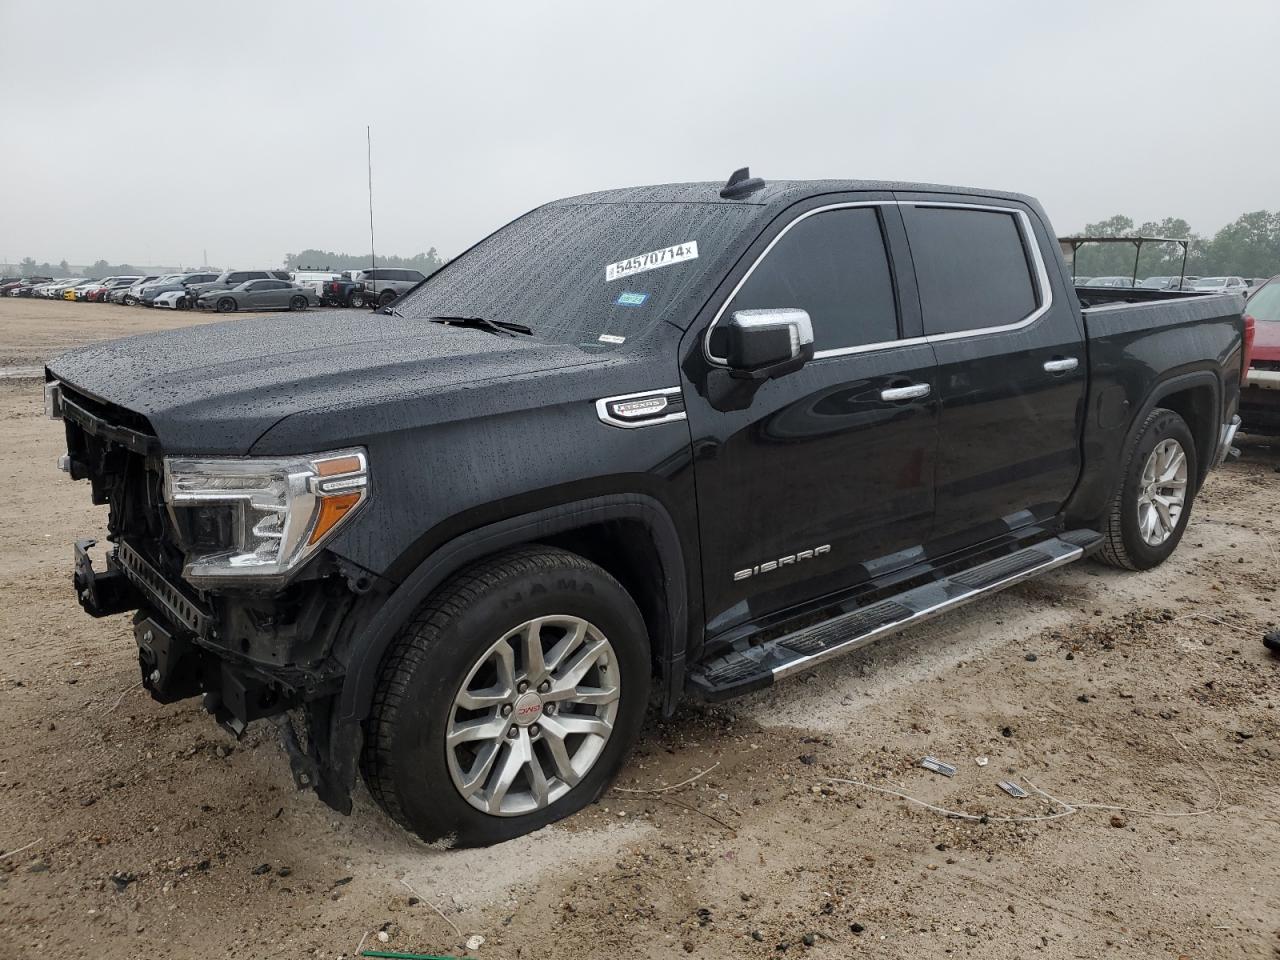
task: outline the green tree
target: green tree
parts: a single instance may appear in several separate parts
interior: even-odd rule
[[[1254,277],[1267,277],[1280,273],[1280,210],[1274,213],[1262,210],[1244,214],[1218,231],[1208,246],[1207,262],[1213,273]]]

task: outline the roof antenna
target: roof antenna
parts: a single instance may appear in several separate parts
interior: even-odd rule
[[[726,199],[738,199],[746,196],[764,187],[765,183],[763,179],[756,177],[751,177],[749,167],[743,167],[733,172],[726,183],[719,192],[720,197]]]

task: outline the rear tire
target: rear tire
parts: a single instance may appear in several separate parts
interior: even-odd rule
[[[1105,543],[1097,558],[1108,565],[1129,570],[1146,570],[1162,564],[1175,550],[1189,521],[1198,475],[1197,454],[1193,436],[1185,421],[1176,412],[1158,407],[1145,419],[1125,462],[1120,487],[1113,499],[1104,531]]]
[[[365,305],[365,300],[362,292],[353,292],[347,297],[346,306],[354,308],[363,308]]]
[[[396,822],[429,842],[445,841],[460,847],[484,846],[517,837],[574,813],[596,799],[614,777],[639,732],[647,704],[650,675],[649,645],[643,619],[632,598],[608,572],[574,553],[535,545],[500,554],[453,575],[403,628],[382,661],[372,710],[366,722],[362,769],[374,799]]]
[[[379,297],[377,301],[377,306],[379,309],[387,307],[391,303],[397,298],[397,294],[392,291],[384,291]]]
[[[237,309],[237,303],[233,298],[225,297],[218,300],[216,306],[217,312],[235,312]]]

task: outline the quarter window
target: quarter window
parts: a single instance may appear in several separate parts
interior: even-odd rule
[[[1031,315],[1037,307],[1037,296],[1028,256],[1018,221],[1014,213],[958,208],[934,208],[905,205],[902,209],[915,269],[926,335],[939,335],[1016,324]]]
[[[860,207],[830,210],[804,217],[792,226],[757,265],[729,306],[727,312],[746,309],[799,308],[807,310],[814,328],[815,350],[821,351],[886,342],[899,338],[895,293],[877,207]]]

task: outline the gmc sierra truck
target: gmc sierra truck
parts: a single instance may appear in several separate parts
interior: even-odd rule
[[[1022,194],[888,182],[764,182],[740,170],[728,181],[619,189],[549,203],[505,225],[377,314],[331,312],[203,325],[83,347],[47,364],[46,406],[66,427],[64,468],[108,508],[105,565],[88,538],[74,547],[78,601],[95,617],[132,611],[142,682],[161,703],[195,696],[233,734],[262,717],[276,721],[297,783],[346,813],[358,773],[388,815],[425,839],[481,846],[514,837],[570,814],[597,798],[619,769],[652,700],[668,712],[685,696],[718,699],[759,688],[1010,585],[1088,556],[1134,571],[1161,564],[1180,542],[1197,492],[1230,447],[1247,352],[1240,297],[1123,290],[1076,292],[1042,207]]]

